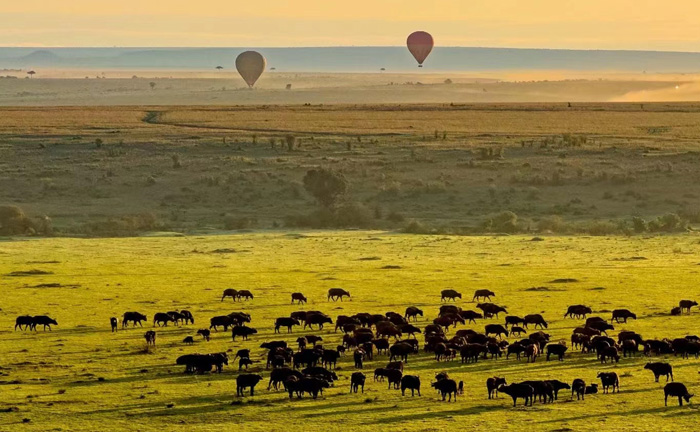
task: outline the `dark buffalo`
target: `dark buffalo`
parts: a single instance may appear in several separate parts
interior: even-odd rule
[[[592,313],[592,309],[590,307],[583,305],[574,305],[568,307],[567,311],[563,317],[580,318],[585,318],[587,315]]]
[[[502,386],[507,384],[506,379],[499,377],[493,377],[487,379],[486,383],[488,394],[488,399],[498,398],[498,387]]]
[[[147,316],[137,312],[125,312],[122,318],[122,327],[127,327],[129,322],[132,322],[134,326],[138,323],[143,328],[142,321],[147,321]]]
[[[457,298],[462,299],[462,294],[456,291],[451,289],[449,289],[441,291],[441,301],[450,301],[448,300],[456,301]]]
[[[609,389],[612,388],[612,393],[615,393],[616,388],[619,394],[619,378],[616,372],[600,372],[597,376],[601,381],[604,393],[608,393]]]
[[[423,312],[421,309],[412,306],[407,308],[404,317],[408,320],[414,319],[416,322],[419,316],[423,317]]]
[[[548,324],[540,314],[529,314],[531,315],[526,315],[523,320],[524,322],[524,327],[527,328],[529,324],[534,324],[536,329],[539,325],[540,328],[548,328]]]
[[[232,339],[234,342],[237,336],[242,336],[243,340],[247,340],[250,335],[258,333],[256,329],[245,326],[234,326],[232,329]]]
[[[485,316],[482,316],[484,315],[477,312],[469,310],[465,310],[467,311],[461,311],[460,310],[459,315],[468,322],[471,322],[476,323],[476,319],[481,319]]]
[[[233,319],[229,316],[216,316],[210,319],[210,325],[209,329],[213,328],[216,332],[220,326],[224,328],[224,331],[228,330],[228,327],[234,326]]]
[[[669,383],[664,387],[665,403],[666,407],[669,396],[678,398],[679,406],[683,406],[683,398],[688,404],[690,400],[694,395],[689,393],[685,385],[681,383]]]
[[[499,337],[499,338],[503,336],[504,334],[507,338],[509,334],[509,333],[507,329],[501,325],[499,324],[489,324],[485,326],[485,333],[488,337],[488,335],[493,334]]]
[[[332,288],[328,290],[328,295],[327,297],[329,301],[331,300],[336,301],[338,300],[343,301],[344,296],[345,297],[351,297],[349,292],[341,288]]]
[[[512,384],[510,385],[501,385],[498,389],[499,392],[504,393],[509,395],[513,400],[514,408],[516,405],[516,400],[520,398],[524,399],[526,407],[529,404],[531,407],[534,399],[534,390],[531,386],[523,384]]]
[[[496,295],[494,292],[487,289],[479,289],[481,290],[476,290],[473,297],[473,301],[477,301],[480,299],[485,299],[489,301],[491,301],[491,297]]]
[[[575,393],[576,394],[577,400],[585,400],[585,396],[586,384],[584,380],[580,379],[575,379],[572,384],[571,386],[572,392],[572,400]]]
[[[252,300],[254,297],[251,291],[247,290],[239,290],[237,296],[238,299]]]
[[[15,325],[14,330],[17,331],[17,329],[23,330],[32,329],[33,318],[32,316],[24,315],[25,316],[20,316],[16,318],[16,322]]]
[[[431,384],[431,386],[440,392],[443,401],[445,401],[447,395],[449,397],[448,401],[452,401],[452,395],[454,395],[454,401],[457,402],[457,384],[455,380],[447,378],[441,379]],[[407,376],[403,378],[410,377]]]
[[[167,326],[169,322],[177,323],[174,317],[167,313],[157,313],[154,315],[153,324],[154,328],[156,325],[161,326]]]
[[[307,298],[301,293],[297,292],[291,294],[291,302],[293,305],[295,301],[299,303],[297,304],[307,303]]]
[[[357,393],[359,388],[361,388],[364,394],[364,385],[366,380],[366,376],[360,372],[354,372],[351,376],[351,382],[350,391],[356,393]]]
[[[246,388],[250,388],[250,396],[254,396],[254,389],[257,384],[263,379],[262,375],[256,374],[241,374],[236,378],[237,390],[237,396],[244,396],[244,392]]]
[[[223,303],[223,300],[227,297],[231,297],[235,303],[238,297],[238,290],[231,288],[224,290],[221,300]]]
[[[481,309],[485,314],[488,314],[498,316],[500,312],[501,313],[507,313],[507,312],[506,308],[490,303],[481,303],[477,305],[477,308]]]
[[[58,325],[57,321],[47,316],[34,316],[32,319],[32,323],[31,328],[35,331],[38,325],[44,326],[43,327],[44,332],[48,326],[49,331],[51,331],[51,325]]]
[[[617,309],[612,311],[612,320],[616,321],[618,323],[621,321],[625,323],[627,322],[627,320],[631,318],[636,320],[637,319],[637,315],[627,309]]]
[[[401,378],[401,382],[400,384],[402,395],[405,395],[405,391],[408,389],[411,390],[411,395],[414,396],[414,392],[418,392],[418,396],[421,396],[420,391],[421,383],[419,377],[414,375],[406,375]]]
[[[666,376],[666,382],[669,382],[669,376],[672,382],[674,380],[673,375],[672,366],[667,363],[658,362],[653,363],[647,363],[644,368],[644,369],[652,371],[655,377],[655,381],[659,383],[659,376]]]
[[[155,346],[156,342],[156,332],[152,330],[146,331],[146,332],[144,336],[147,343],[147,345],[151,345]]]
[[[560,361],[564,361],[564,355],[568,348],[565,345],[557,343],[558,344],[550,344],[546,346],[547,355],[546,360],[549,361],[550,359],[550,355],[556,355]]]
[[[679,306],[681,310],[681,312],[686,311],[688,312],[686,313],[690,313],[691,308],[698,305],[699,304],[695,301],[689,300],[682,300],[679,302]]]
[[[296,325],[296,326],[300,326],[300,322],[296,319],[288,317],[282,317],[276,319],[275,324],[275,333],[279,333],[281,327],[287,327],[288,333],[292,333],[292,327]]]

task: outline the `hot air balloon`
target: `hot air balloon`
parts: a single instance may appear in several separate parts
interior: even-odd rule
[[[410,52],[419,64],[419,67],[422,67],[425,60],[433,49],[434,43],[433,37],[429,33],[422,31],[416,31],[408,36],[407,41],[407,45]]]
[[[238,55],[236,59],[236,68],[241,76],[251,89],[253,87],[266,68],[266,60],[261,54],[255,51],[247,51]]]

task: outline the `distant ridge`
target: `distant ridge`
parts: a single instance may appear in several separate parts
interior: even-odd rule
[[[424,72],[504,70],[512,69],[525,70],[600,70],[659,73],[691,73],[700,71],[700,53],[682,52],[537,49],[449,47],[437,47],[426,62]],[[248,48],[8,48],[0,48],[0,68],[37,68],[41,67],[66,68],[157,69],[183,69],[208,70],[220,65],[228,69],[232,68],[237,54]],[[258,48],[268,60],[268,65],[279,71],[294,72],[376,72],[383,68],[390,72],[417,71],[415,61],[404,47],[312,47],[308,48]]]

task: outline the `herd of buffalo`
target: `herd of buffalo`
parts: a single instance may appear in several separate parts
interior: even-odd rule
[[[567,352],[578,350],[585,355],[595,355],[601,363],[619,362],[622,357],[672,355],[684,358],[700,356],[700,338],[694,336],[666,339],[646,339],[634,331],[619,331],[616,340],[607,334],[618,324],[638,317],[628,309],[614,309],[609,319],[594,316],[591,308],[585,305],[570,305],[563,317],[586,321],[571,334],[570,345],[563,341],[550,341],[547,321],[541,314],[509,315],[507,309],[490,301],[496,294],[488,290],[477,290],[471,300],[477,302],[477,311],[464,309],[448,302],[463,298],[456,290],[445,290],[440,293],[443,304],[432,322],[420,328],[415,324],[425,313],[417,307],[408,307],[403,313],[389,312],[383,314],[361,313],[337,316],[335,320],[321,311],[297,311],[274,321],[274,333],[292,333],[295,327],[323,330],[325,324],[342,333],[342,343],[332,347],[324,346],[322,336],[306,335],[296,338],[292,344],[284,340],[266,341],[260,345],[267,360],[265,369],[270,371],[268,390],[283,388],[291,397],[307,394],[315,399],[339,379],[335,371],[338,361],[344,356],[351,356],[356,370],[350,377],[350,392],[364,392],[367,376],[362,372],[365,362],[380,356],[387,356],[387,365],[374,369],[373,382],[386,382],[388,388],[421,396],[421,377],[405,372],[411,358],[421,351],[432,354],[437,362],[475,363],[481,360],[515,359],[533,363],[542,356],[547,360],[565,361]],[[512,397],[514,406],[519,398],[528,406],[536,399],[543,403],[556,401],[561,390],[571,391],[571,399],[584,400],[586,394],[598,393],[598,385],[578,378],[569,384],[556,379],[508,383],[505,377],[491,377],[486,382],[488,399],[502,393]],[[231,360],[228,353],[189,354],[178,357],[175,364],[185,366],[185,373],[221,372],[230,361],[238,361],[237,396],[243,396],[248,389],[251,396],[263,376],[257,373],[248,373],[248,367],[254,363],[249,349],[239,349]],[[210,318],[209,327],[197,330],[197,336],[208,342],[212,331],[230,330],[233,342],[238,338],[245,340],[257,333],[250,314],[242,311]],[[666,377],[665,398],[676,397],[680,405],[692,397],[685,385],[674,381],[672,366],[665,362],[648,362],[644,368],[653,372],[656,383],[660,377]],[[444,400],[455,401],[465,385],[442,372],[430,384]],[[195,324],[194,315],[188,310],[155,313],[152,327]],[[36,331],[39,325],[45,330],[58,325],[57,321],[47,316],[25,316],[16,318],[15,329]],[[131,311],[110,319],[112,333],[129,326],[142,326],[148,320],[146,315]],[[616,372],[599,372],[597,377],[604,393],[620,391],[620,378]],[[252,300],[255,296],[248,290],[226,289],[220,299],[232,298],[234,302]],[[503,314],[504,323],[486,323],[483,333],[468,329],[456,329],[458,325],[486,319],[500,319]],[[342,301],[351,294],[339,287],[328,291],[327,301]],[[672,315],[687,313],[698,303],[683,299],[672,311]],[[306,304],[308,299],[298,292],[291,295],[291,303]],[[156,345],[156,331],[148,330],[144,336],[148,345]],[[192,345],[195,341],[195,336],[187,336],[182,343]],[[422,334],[424,341],[421,347],[416,334]]]

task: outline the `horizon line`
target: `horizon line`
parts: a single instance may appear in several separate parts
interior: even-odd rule
[[[62,49],[161,49],[256,49],[264,50],[267,49],[314,49],[333,48],[337,49],[348,48],[407,48],[402,45],[332,45],[288,46],[42,46],[0,45],[0,49],[32,49],[39,50]],[[487,46],[465,46],[452,45],[448,46],[435,46],[434,50],[460,48],[468,49],[519,50],[560,51],[599,52],[638,52],[661,53],[696,54],[700,54],[700,51],[663,50],[653,49],[612,49],[590,48],[556,48],[534,47],[509,47]]]

